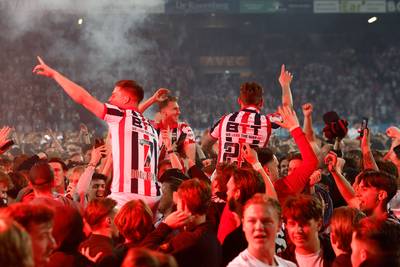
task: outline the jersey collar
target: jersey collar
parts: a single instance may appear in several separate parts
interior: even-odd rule
[[[248,106],[244,107],[239,111],[243,111],[255,113],[260,113],[260,110],[254,106]]]

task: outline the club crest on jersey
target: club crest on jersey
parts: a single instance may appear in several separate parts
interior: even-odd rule
[[[153,143],[150,142],[150,141],[143,139],[142,138],[139,142],[139,144],[143,146],[143,153],[144,171],[147,172],[151,172],[151,163],[152,153]]]

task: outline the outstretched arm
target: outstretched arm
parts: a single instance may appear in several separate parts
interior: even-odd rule
[[[274,182],[275,188],[278,193],[280,193],[280,200],[284,200],[289,194],[296,194],[301,192],[305,187],[308,184],[310,175],[315,171],[318,165],[318,160],[316,155],[311,146],[300,127],[295,111],[289,107],[285,106],[278,108],[278,113],[281,114],[282,120],[281,122],[275,122],[283,128],[287,129],[290,133],[294,139],[300,151],[302,157],[302,161],[301,165],[297,168],[289,175],[285,177]],[[280,192],[280,190],[284,190],[285,193]]]
[[[138,111],[141,113],[145,112],[150,106],[157,102],[161,102],[167,99],[167,96],[170,92],[171,91],[165,88],[160,88],[149,98],[143,102],[139,104]]]
[[[253,169],[259,173],[262,177],[264,181],[265,185],[266,193],[269,197],[276,199],[277,199],[277,194],[268,174],[265,171],[258,159],[257,152],[252,149],[249,144],[245,143],[243,143],[242,150],[242,154],[244,158],[248,163],[252,165]]]
[[[45,63],[39,56],[38,58],[39,64],[33,68],[33,72],[39,75],[42,75],[54,79],[64,90],[74,101],[82,105],[87,109],[98,117],[103,119],[104,113],[104,105],[94,97],[90,94],[82,87],[70,80],[47,65]]]
[[[286,65],[282,64],[279,79],[278,79],[282,89],[282,105],[284,106],[288,106],[291,108],[293,108],[293,102],[292,95],[290,87],[291,81],[292,83],[293,76],[291,73],[285,70],[285,66]]]

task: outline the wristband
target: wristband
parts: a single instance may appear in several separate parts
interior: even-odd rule
[[[171,154],[175,152],[173,150],[169,150],[168,149],[167,154]]]
[[[263,168],[260,162],[255,162],[257,163],[252,164],[253,169],[257,171],[262,170],[260,169],[264,169]]]

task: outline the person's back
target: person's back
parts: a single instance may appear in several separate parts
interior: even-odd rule
[[[267,145],[271,132],[271,124],[270,120],[267,116],[260,114],[260,109],[263,104],[263,90],[261,86],[256,83],[244,83],[240,89],[239,103],[241,108],[240,111],[231,113],[223,116],[218,122],[211,127],[210,133],[210,137],[219,141],[219,146],[220,150],[218,156],[218,162],[237,162],[240,167],[244,160],[240,154],[241,152],[241,143],[247,143],[254,147],[263,147]]]
[[[117,235],[117,231],[116,227],[114,223],[114,219],[116,212],[115,208],[117,204],[115,200],[108,198],[103,199],[96,199],[90,202],[87,207],[85,211],[84,218],[91,228],[92,232],[90,236],[80,244],[79,248],[80,252],[82,249],[88,252],[89,256],[94,258],[101,253],[96,262],[101,262],[101,260],[108,256],[112,255],[113,250],[114,246],[113,245],[112,238]]]

